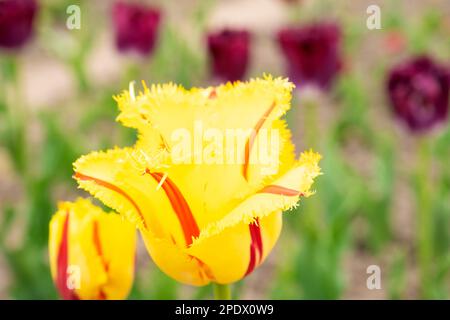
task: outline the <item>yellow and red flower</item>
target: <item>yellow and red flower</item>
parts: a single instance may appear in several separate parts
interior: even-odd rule
[[[52,278],[62,299],[123,299],[127,297],[133,283],[136,242],[136,231],[134,226],[114,213],[107,214],[87,200],[79,199],[75,202],[61,202],[56,213],[50,223],[49,250]]]
[[[180,282],[193,285],[205,285],[211,282],[222,284],[232,283],[248,275],[265,260],[277,241],[282,227],[282,212],[296,205],[301,196],[307,197],[313,193],[310,189],[315,177],[321,173],[318,164],[320,155],[311,151],[304,152],[296,161],[293,147],[285,120],[280,119],[290,107],[292,84],[284,79],[267,76],[262,79],[225,84],[217,87],[187,89],[171,84],[146,87],[136,97],[133,87],[116,97],[120,110],[118,121],[127,126],[139,130],[139,139],[133,147],[112,149],[105,152],[94,152],[77,160],[74,165],[74,177],[80,186],[137,225],[140,230],[148,250],[155,263],[167,274]],[[179,147],[173,138],[180,128],[195,137],[198,122],[220,133],[232,130],[250,129],[242,145],[222,145],[224,154],[242,155],[227,163],[198,161],[198,150],[192,150],[190,161],[174,161],[174,155]],[[265,130],[276,130],[279,134],[278,170],[266,173],[262,164],[253,160],[257,155],[257,138]],[[217,149],[211,147],[215,142],[209,141],[203,149],[203,156],[213,157],[218,155]]]

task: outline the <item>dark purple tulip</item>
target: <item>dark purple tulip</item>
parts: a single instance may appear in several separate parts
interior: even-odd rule
[[[278,41],[284,55],[287,60],[288,74],[291,80],[300,86],[304,84],[312,84],[324,89],[328,89],[341,68],[340,47],[340,42],[341,36],[339,27],[335,24],[327,23],[319,23],[302,27],[282,29],[278,34]]]
[[[113,10],[113,18],[116,36],[116,44],[119,51],[124,52],[131,50],[133,50],[143,55],[147,55],[151,53],[155,45],[157,39],[158,29],[160,22],[161,16],[158,10],[143,5],[128,3],[119,1],[115,3]]]
[[[34,18],[37,10],[37,4],[35,0],[4,0],[0,2],[0,47],[8,49],[16,49],[22,47],[32,35]]]
[[[210,58],[211,67],[213,75],[223,80],[230,81],[242,80],[246,72],[249,59],[249,50],[250,36],[249,32],[242,30],[226,30],[228,29],[215,33],[210,33],[208,36],[208,50]]]
[[[423,131],[446,119],[449,107],[450,73],[448,68],[437,64],[430,57],[423,56],[411,60],[394,67],[390,72],[387,85],[389,97],[395,114],[406,123],[411,130],[416,131]]]

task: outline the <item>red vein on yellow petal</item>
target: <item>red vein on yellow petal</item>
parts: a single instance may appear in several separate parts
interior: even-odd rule
[[[120,188],[108,182],[94,177],[88,176],[78,172],[75,172],[74,177],[76,179],[78,179],[84,181],[91,181],[101,186],[111,190],[121,195],[129,201],[135,209],[139,215],[142,221],[144,229],[148,231],[148,228],[142,212],[136,202],[124,191]]]
[[[106,295],[103,290],[100,290],[98,298],[98,300],[105,300],[107,299]]]
[[[68,287],[67,278],[67,274],[69,254],[68,242],[69,234],[69,223],[70,211],[66,211],[66,214],[62,231],[61,242],[59,246],[57,258],[56,286],[61,297],[65,300],[79,300],[79,298],[73,290]]]
[[[249,162],[251,150],[254,144],[254,142],[259,131],[268,117],[275,107],[275,102],[273,102],[263,115],[258,121],[254,128],[253,129],[248,139],[247,139],[245,147],[244,162],[242,170],[242,173],[245,179],[248,180],[248,174]]]
[[[262,240],[261,231],[259,223],[259,218],[256,218],[254,223],[252,223],[248,226],[253,230],[253,237],[257,251],[259,254],[259,262],[263,261],[262,260],[263,254],[263,244]]]
[[[304,194],[296,190],[277,185],[269,185],[260,190],[258,193],[267,193],[279,195],[290,196],[303,196]]]
[[[252,245],[250,245],[250,258],[248,266],[244,276],[246,276],[250,274],[254,269],[256,264],[256,258],[255,247]]]
[[[191,255],[190,256],[191,258],[195,260],[198,264],[200,268],[199,272],[200,278],[204,279],[203,278],[205,277],[210,280],[215,282],[215,278],[210,267],[208,265],[198,258]]]
[[[98,221],[94,221],[93,226],[93,239],[94,245],[96,249],[98,255],[101,259],[105,271],[108,271],[108,264],[104,259],[103,251],[102,249],[99,231],[99,225]]]
[[[244,276],[246,276],[252,272],[256,266],[262,262],[263,256],[263,245],[261,231],[258,217],[254,220],[256,221],[249,224],[249,228],[251,240],[250,249],[250,258],[247,270]]]
[[[199,237],[200,231],[190,208],[187,202],[182,194],[176,185],[171,179],[166,176],[165,180],[161,183],[162,180],[165,175],[161,173],[151,172],[147,168],[146,172],[152,176],[163,189],[167,196],[175,213],[176,214],[181,226],[187,246],[191,245],[194,237]]]
[[[108,274],[109,266],[105,259],[102,248],[100,237],[99,225],[98,221],[94,221],[93,224],[93,240],[94,246],[101,261],[104,270],[106,274]],[[101,287],[99,293],[99,298],[100,300],[104,300],[106,299],[106,295]]]

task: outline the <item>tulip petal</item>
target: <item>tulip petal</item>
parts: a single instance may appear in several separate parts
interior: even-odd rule
[[[147,223],[144,218],[142,210],[135,201],[117,182],[115,177],[123,165],[130,150],[117,148],[106,152],[94,152],[78,159],[74,164],[74,177],[78,182],[80,187],[103,200],[112,208],[126,215],[131,221],[135,221],[140,226],[147,229]]]
[[[184,193],[171,181],[170,177],[164,180],[161,187],[160,180],[155,178],[152,174],[161,178],[160,172],[153,172],[146,168],[141,170],[130,156],[131,151],[124,149],[114,149],[106,152],[94,152],[77,160],[74,165],[75,171],[74,177],[81,187],[93,195],[137,225],[142,231],[147,231],[160,239],[174,239],[176,243],[185,246],[191,243],[192,237],[197,237],[199,233],[194,217],[184,197]],[[193,230],[196,232],[190,233],[186,230]],[[177,206],[180,202],[184,206]]]
[[[192,131],[196,121],[200,121],[205,127],[211,125],[211,127],[228,129],[233,128],[250,129],[254,127],[270,106],[275,103],[274,109],[267,119],[268,124],[281,117],[290,108],[291,92],[294,87],[287,79],[266,76],[262,79],[253,79],[248,82],[241,82],[229,83],[213,88],[207,88],[203,89],[195,88],[188,90],[174,84],[152,85],[149,89],[144,85],[144,91],[135,96],[126,90],[120,95],[115,97],[121,112],[117,119],[126,126],[140,130],[150,125],[160,132],[168,142],[175,129],[186,128]]]
[[[250,274],[254,269],[262,263],[271,251],[277,240],[281,231],[282,223],[282,213],[278,211],[259,219],[258,224],[249,224],[242,222],[225,229],[220,233],[214,235],[205,240],[196,243],[188,249],[189,253],[203,261],[210,268],[211,272],[214,277],[214,281],[223,284],[235,282]],[[252,231],[257,234],[252,235]]]
[[[67,210],[54,219],[59,219],[58,223],[53,223],[51,226],[50,240],[49,245],[51,264],[52,276],[55,282],[56,287],[61,297],[66,300],[78,300],[78,297],[74,290],[68,287],[68,277],[69,255],[69,233],[70,211]],[[63,227],[57,228],[58,225]]]
[[[209,225],[202,229],[199,238],[195,239],[192,246],[188,250],[192,255],[202,260],[210,267],[217,283],[228,283],[236,281],[249,274],[267,257],[274,245],[281,230],[281,211],[286,210],[296,205],[300,196],[308,197],[311,193],[310,188],[314,180],[320,173],[319,163],[320,155],[311,151],[303,153],[295,167],[259,191],[242,202],[238,206],[222,219]],[[218,256],[217,252],[222,252]]]
[[[155,263],[161,270],[174,279],[182,283],[197,286],[203,286],[214,280],[213,275],[209,266],[199,259],[189,254],[185,248],[179,246],[170,240],[157,238],[149,232],[142,231],[144,242],[150,255]]]
[[[232,227],[242,222],[249,224],[255,221],[256,218],[261,218],[269,215],[274,212],[286,210],[296,205],[300,196],[307,197],[312,194],[310,189],[316,177],[321,174],[318,164],[321,156],[311,151],[303,152],[296,166],[255,194],[243,201],[221,220],[212,223],[202,229],[199,237],[193,243],[194,246],[210,237],[223,232],[227,228]]]
[[[100,215],[94,226],[97,225],[96,233],[98,244],[101,248],[100,253],[97,249],[98,256],[100,257],[104,270],[108,273],[108,281],[102,287],[101,291],[106,299],[123,299],[128,296],[132,283],[129,279],[133,279],[134,273],[135,250],[130,248],[135,248],[136,238],[136,231],[135,227],[122,219],[118,214]]]

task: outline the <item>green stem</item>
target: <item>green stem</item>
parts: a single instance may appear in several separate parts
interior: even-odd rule
[[[430,298],[430,278],[432,274],[431,270],[431,266],[433,251],[432,235],[433,229],[432,222],[431,195],[430,190],[431,158],[429,140],[425,137],[419,141],[419,159],[417,176],[418,180],[418,188],[417,192],[418,206],[418,216],[417,220],[418,230],[417,246],[421,286],[421,293],[424,298]]]
[[[217,300],[231,300],[231,289],[230,285],[226,284],[225,285],[216,283],[213,284],[214,288],[214,298]]]
[[[84,57],[76,57],[78,58],[74,59],[72,63],[73,67],[73,71],[75,75],[78,82],[78,88],[81,93],[86,93],[89,89],[90,86],[88,78],[86,74],[86,72],[84,64]]]
[[[19,64],[16,57],[10,56],[5,59],[2,64],[2,68],[0,76],[0,81],[2,81],[3,89],[0,94],[4,97],[4,103],[6,107],[6,113],[5,117],[7,124],[6,144],[8,148],[18,173],[24,177],[26,177],[26,146],[25,141],[26,133],[27,113],[23,105],[23,100],[19,82]],[[7,91],[9,91],[10,95],[7,95]]]
[[[318,114],[317,116],[318,108],[318,101],[312,100],[315,98],[308,98],[304,103],[303,110],[304,108],[305,130],[305,134],[306,148],[308,149],[310,148],[317,149],[318,125]]]
[[[305,147],[307,150],[311,148],[316,151],[318,151],[320,142],[319,140],[318,117],[318,109],[319,105],[318,96],[314,95],[305,97],[301,103],[304,116],[304,135]],[[305,225],[307,228],[308,233],[313,239],[317,239],[319,236],[320,228],[321,212],[322,212],[320,203],[317,195],[313,196],[305,204],[304,212],[305,218],[304,216]]]

